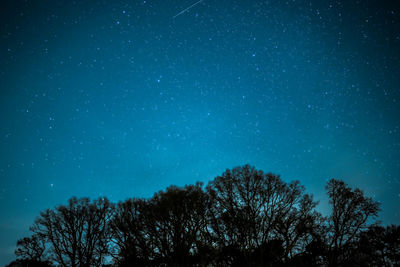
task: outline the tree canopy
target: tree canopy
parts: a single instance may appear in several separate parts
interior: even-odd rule
[[[104,197],[91,202],[88,198],[71,198],[67,204],[41,212],[30,229],[33,235],[18,240],[16,252],[17,259],[8,266],[53,266],[210,266],[392,266],[400,264],[400,226],[382,226],[376,221],[380,207],[379,203],[368,197],[358,188],[353,189],[341,180],[331,179],[326,183],[326,190],[331,206],[331,212],[326,218],[317,211],[317,204],[312,195],[306,193],[299,181],[285,182],[277,175],[258,170],[251,166],[246,165],[226,171],[204,186],[200,183],[183,187],[171,186],[148,199],[132,198],[113,205]]]

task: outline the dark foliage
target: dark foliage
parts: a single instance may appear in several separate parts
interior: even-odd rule
[[[7,265],[5,266],[8,267],[52,267],[55,266],[50,263],[52,262],[47,261],[42,261],[31,259],[19,259],[15,261],[14,261]]]
[[[325,219],[316,209],[317,203],[297,181],[286,183],[279,176],[257,170],[248,165],[224,172],[203,188],[202,184],[188,185],[182,188],[173,186],[157,193],[150,199],[129,199],[114,206],[104,198],[91,202],[87,199],[72,198],[67,205],[42,212],[31,228],[33,235],[17,241],[16,260],[7,266],[121,266],[400,266],[400,227],[392,225],[385,228],[379,225],[375,220],[379,211],[379,205],[360,190],[351,188],[342,181],[332,179],[327,184],[326,189],[332,208],[331,214]]]

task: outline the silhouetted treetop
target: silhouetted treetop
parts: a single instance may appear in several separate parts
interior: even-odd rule
[[[400,262],[400,226],[381,227],[376,220],[381,205],[357,188],[353,189],[343,181],[332,179],[325,186],[332,210],[329,216],[323,217],[317,210],[317,202],[298,181],[284,182],[279,175],[264,172],[249,165],[244,165],[225,172],[208,183],[204,188],[202,183],[181,187],[171,186],[147,199],[130,198],[115,205],[103,197],[91,202],[88,198],[71,198],[67,205],[63,205],[41,212],[31,228],[32,236],[18,240],[16,252],[17,259],[8,266],[83,266],[180,266],[398,266]]]
[[[68,206],[61,205],[53,209],[49,209],[41,213],[31,228],[31,230],[38,239],[45,244],[45,258],[55,262],[59,265],[64,266],[102,266],[104,259],[108,254],[109,238],[109,223],[112,213],[112,205],[107,199],[103,198],[90,202],[89,198],[84,198],[78,199],[74,197],[69,200]]]
[[[349,247],[362,231],[368,229],[368,221],[376,218],[380,209],[379,203],[364,195],[363,191],[357,188],[354,190],[342,181],[331,179],[326,186],[327,193],[332,207],[332,212],[327,221],[328,225],[327,242],[330,251],[329,256],[331,265],[334,266],[349,260],[353,256],[346,254]]]

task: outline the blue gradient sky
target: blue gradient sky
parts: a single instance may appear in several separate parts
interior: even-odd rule
[[[298,180],[321,201],[320,210],[327,211],[324,189],[325,182],[332,177],[342,179],[351,185],[359,187],[382,203],[381,220],[385,223],[400,223],[400,57],[400,10],[397,1],[279,1],[205,0],[179,16],[174,16],[195,2],[190,0],[102,1],[35,1],[1,0],[0,101],[0,265],[12,261],[16,240],[28,234],[28,228],[40,211],[64,203],[72,196],[107,197],[114,201],[123,200],[129,197],[147,197],[171,184],[183,185],[197,181],[207,182],[227,169],[248,163],[257,168],[279,174],[287,181]]]

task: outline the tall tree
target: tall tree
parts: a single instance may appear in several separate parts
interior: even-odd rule
[[[369,225],[373,223],[368,221],[376,218],[380,209],[378,202],[373,201],[371,197],[366,197],[363,192],[359,188],[354,189],[350,188],[347,184],[339,180],[331,179],[326,186],[327,193],[332,207],[332,211],[330,216],[328,219],[328,232],[327,241],[329,249],[328,260],[328,264],[331,266],[337,266],[345,263],[348,259],[352,257],[349,253],[349,248],[363,230],[367,229]]]
[[[318,203],[314,201],[312,195],[304,194],[296,199],[295,200],[289,212],[283,215],[277,220],[277,224],[276,226],[279,239],[284,240],[284,254],[286,261],[296,255],[304,252],[307,250],[307,246],[314,242],[318,241],[321,233],[322,232],[321,225],[324,221],[324,219],[320,213],[315,210],[315,208]]]
[[[208,202],[207,196],[202,189],[200,183],[182,188],[171,186],[165,191],[161,191],[157,193],[150,199],[146,201],[142,200],[129,200],[119,204],[112,222],[113,234],[119,253],[116,258],[116,260],[120,266],[130,266],[134,264],[145,266],[158,266],[162,265],[175,266],[187,266],[207,261],[207,256],[209,249],[207,227],[208,229],[206,214]]]
[[[60,266],[80,266],[84,267],[95,266],[101,266],[104,262],[105,258],[108,253],[109,239],[109,234],[108,223],[110,219],[112,206],[108,200],[104,198],[97,199],[91,203],[88,198],[71,198],[66,206],[62,205],[57,207],[53,210],[49,209],[41,213],[31,228],[35,235],[43,240],[49,248],[49,257]]]
[[[113,250],[112,255],[117,266],[130,266],[134,265],[139,266],[151,266],[152,261],[154,258],[154,245],[148,234],[149,212],[150,206],[147,200],[140,199],[130,199],[119,203],[115,209],[114,215],[110,225],[112,233]]]
[[[223,172],[225,173],[211,181],[207,187],[207,191],[210,196],[212,205],[210,209],[211,217],[211,226],[220,248],[232,248],[227,251],[234,251],[232,257],[237,257],[237,253],[242,253],[244,259],[249,263],[252,259],[253,251],[261,247],[268,247],[269,243],[273,241],[277,243],[281,240],[286,248],[283,254],[286,259],[293,253],[304,236],[309,232],[306,228],[311,228],[316,215],[313,210],[315,203],[311,197],[303,194],[304,189],[297,181],[287,184],[278,176],[270,173],[266,174],[248,165]],[[230,258],[226,254],[225,259]]]
[[[156,250],[160,261],[165,264],[177,266],[188,266],[205,260],[203,253],[207,245],[208,235],[208,228],[206,216],[208,202],[208,198],[202,189],[202,185],[198,183],[195,185],[189,185],[182,188],[174,187],[170,187],[164,192],[162,191],[156,194],[150,201],[152,205],[149,228],[149,233],[155,242]]]

